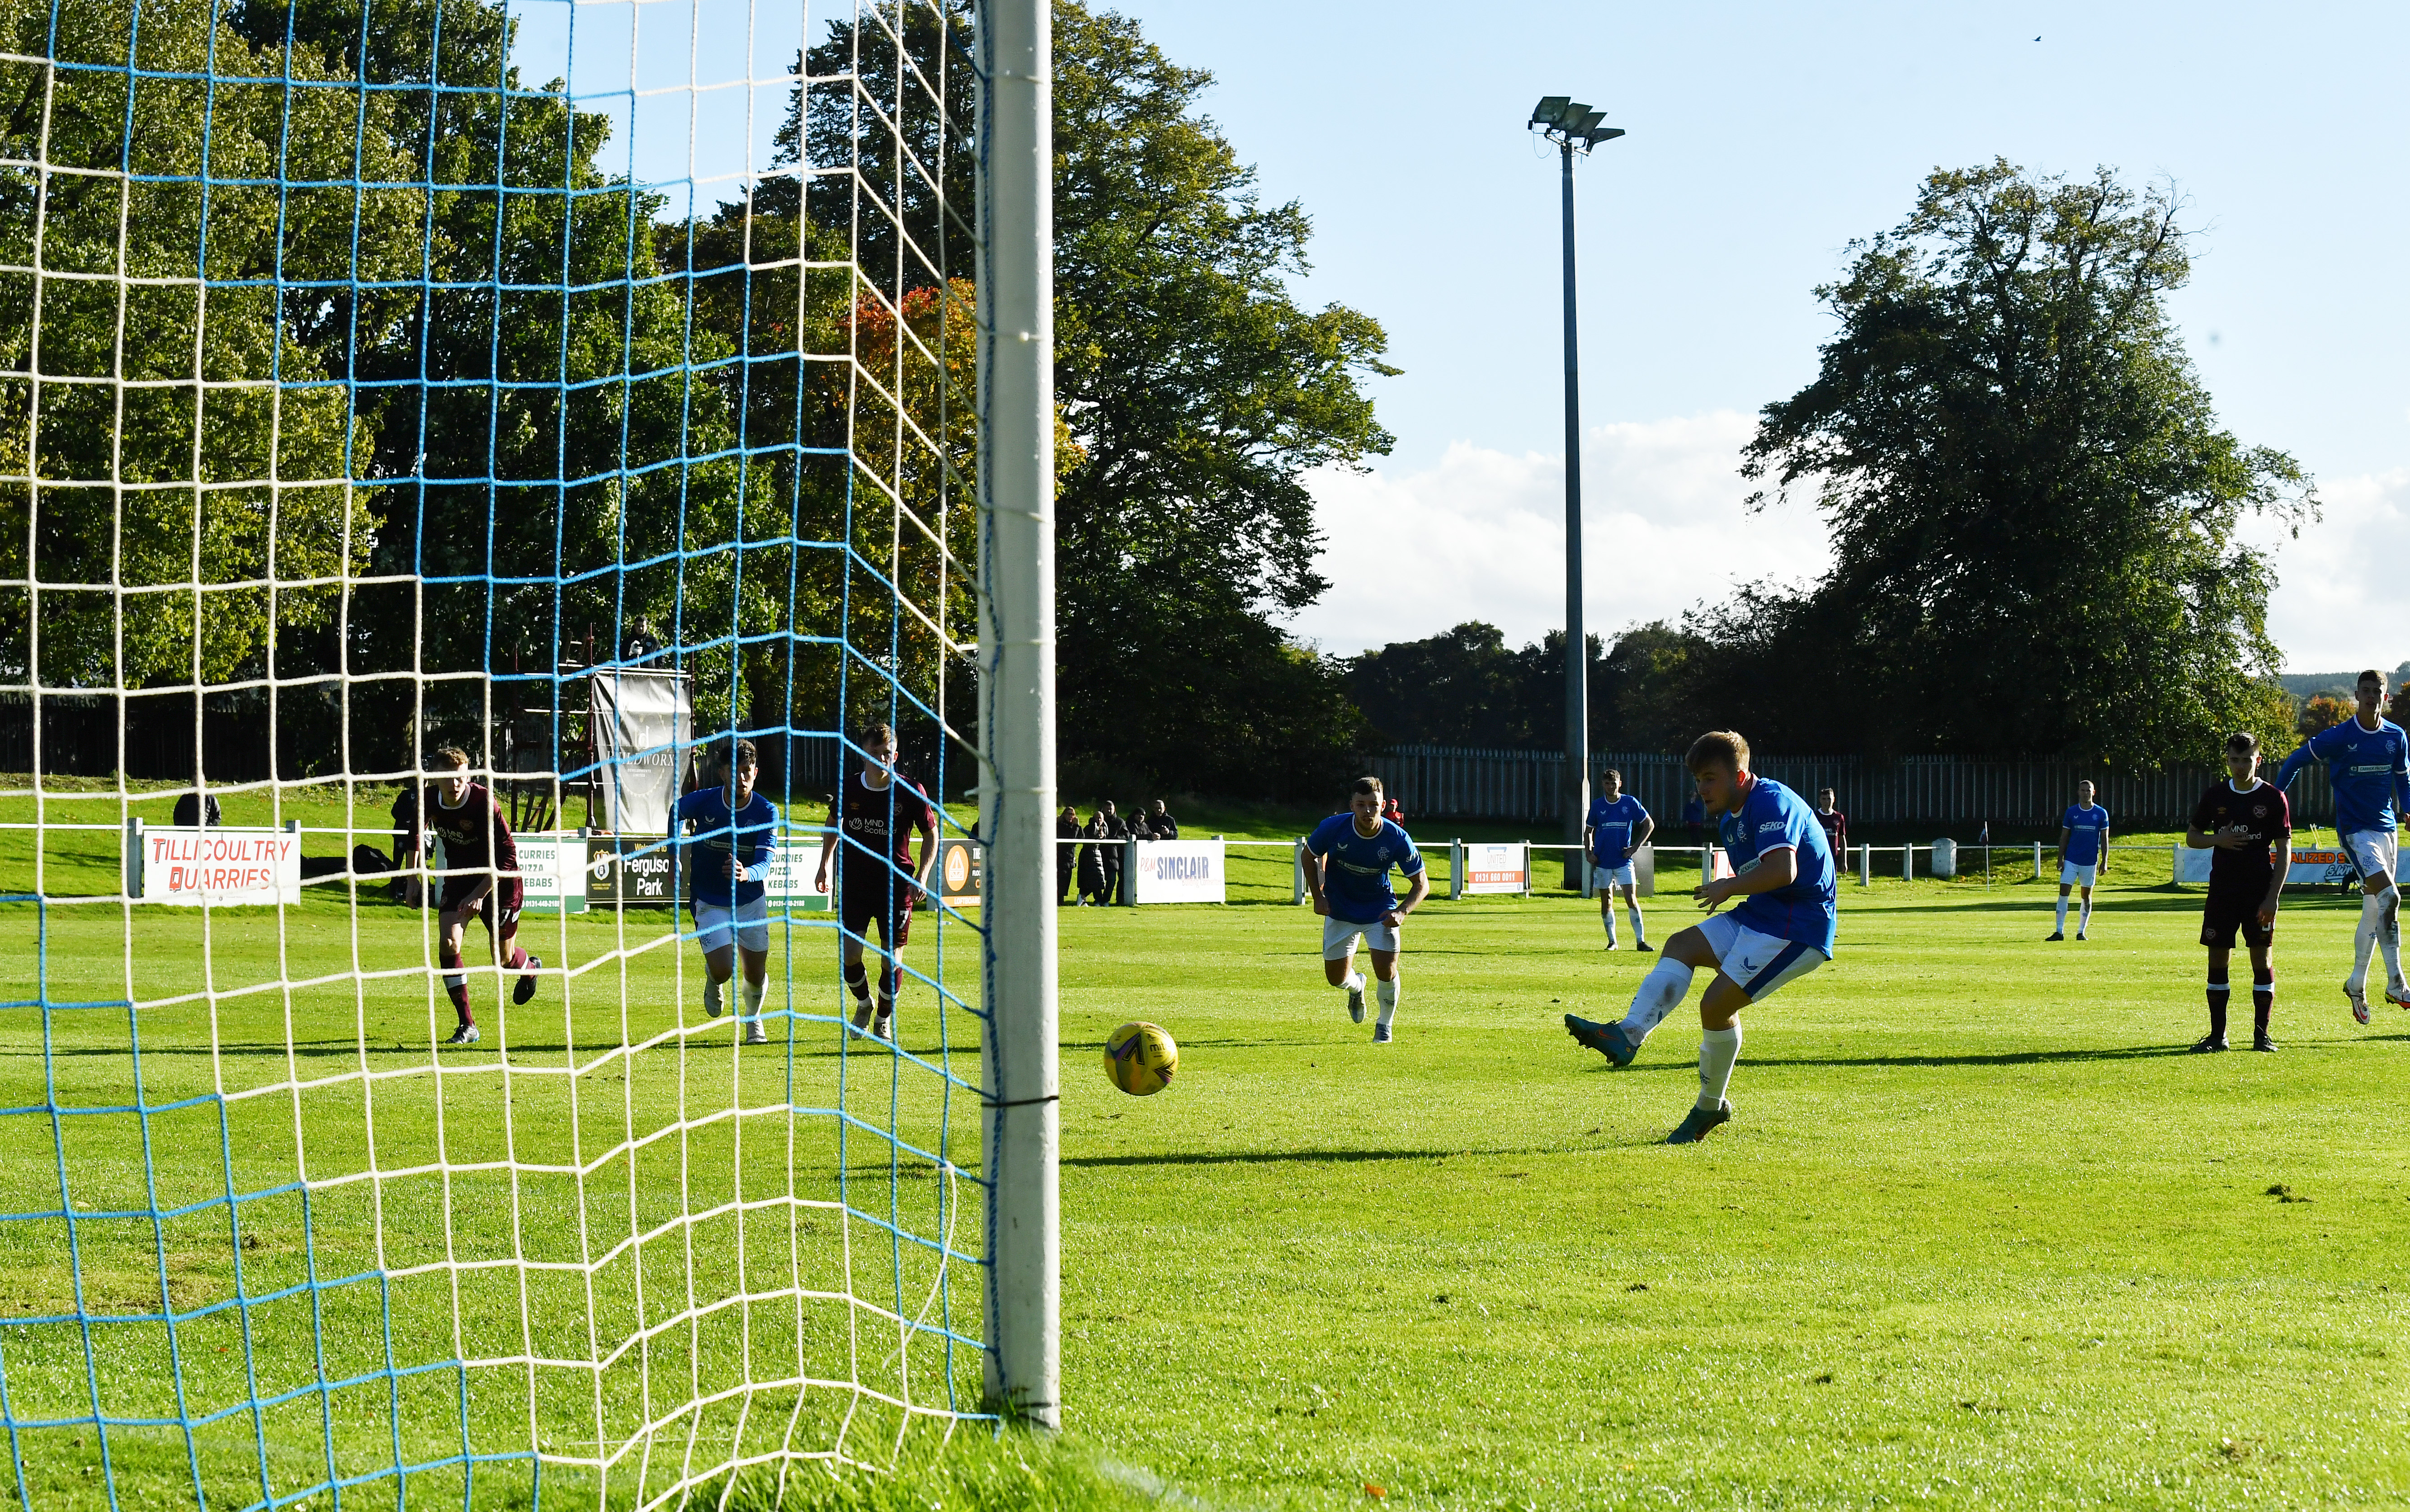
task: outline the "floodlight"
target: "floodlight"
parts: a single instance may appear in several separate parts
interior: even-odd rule
[[[1540,126],[1554,126],[1560,114],[1570,102],[1570,95],[1552,95],[1542,98],[1534,109],[1529,124]]]
[[[1590,109],[1585,103],[1570,102],[1560,110],[1555,124],[1561,129],[1570,129],[1579,124],[1590,112]]]
[[[1627,135],[1625,128],[1600,126],[1592,129],[1586,134],[1588,144],[1593,147],[1599,143]]]
[[[1570,136],[1584,137],[1596,130],[1603,121],[1605,112],[1602,110],[1590,110],[1585,108],[1580,118],[1566,123],[1566,130]]]

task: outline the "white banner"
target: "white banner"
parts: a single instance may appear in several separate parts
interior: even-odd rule
[[[2287,888],[2339,887],[2351,880],[2355,875],[2343,850],[2333,846],[2311,847],[2295,846],[2291,850],[2291,866],[2286,881]],[[2180,844],[2173,847],[2172,881],[2178,884],[2207,884],[2210,880],[2214,849],[2195,850]]]
[[[126,822],[123,875],[128,897],[138,901],[177,905],[223,907],[298,903],[300,885],[300,834],[298,821],[282,829],[257,828],[152,826],[138,818]]]
[[[820,838],[780,836],[774,841],[768,869],[763,880],[767,899],[774,909],[788,911],[825,911],[829,906],[828,894],[811,890],[821,850]]]
[[[1135,841],[1134,855],[1125,880],[1131,904],[1227,902],[1226,846],[1221,840]]]
[[[588,860],[586,839],[582,831],[531,832],[515,836],[522,885],[523,913],[581,913],[588,910],[586,870]]]
[[[1463,847],[1465,872],[1463,894],[1520,894],[1530,891],[1530,847],[1524,842],[1466,842]]]
[[[597,763],[596,790],[602,800],[603,829],[619,834],[653,836],[667,835],[691,736],[692,714],[689,682],[681,674],[629,669],[596,670],[590,676],[590,726]]]

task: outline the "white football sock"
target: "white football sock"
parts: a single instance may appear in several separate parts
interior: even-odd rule
[[[2397,887],[2389,886],[2377,895],[2382,904],[2376,928],[2376,943],[2386,964],[2388,986],[2400,986],[2403,982],[2399,922],[2400,894]]]
[[[1601,916],[1604,929],[1607,941],[1612,944],[1617,942],[1617,929],[1611,904],[1607,908],[1603,909]]]
[[[1361,992],[1365,986],[1365,979],[1360,971],[1353,971],[1339,985],[1343,990],[1351,992]]]
[[[707,979],[704,996],[707,1013],[716,1017],[722,1011],[724,979]]]
[[[1631,901],[1627,906],[1631,925],[1636,941],[1645,941],[1645,927],[1642,910],[1636,901]]]
[[[2376,943],[2380,919],[2385,907],[2380,894],[2364,894],[2361,912],[2356,926],[2354,939],[2354,965],[2345,985],[2354,992],[2364,988],[2371,958]]]
[[[1720,1107],[1742,1043],[1742,1031],[1736,1021],[1730,1029],[1704,1031],[1700,1054],[1700,1093],[1697,1105],[1700,1110],[1712,1112]]]
[[[2069,902],[2069,895],[2063,893],[2057,898],[2055,932],[2064,933]]]
[[[760,1017],[767,985],[766,980],[761,982],[744,981],[740,988],[743,1006],[740,1011],[740,1017],[748,1023]]]
[[[2088,928],[2088,923],[2092,915],[2093,906],[2091,898],[2087,896],[2082,900],[2079,913],[2078,933],[2084,933]]]
[[[1401,991],[1401,977],[1394,977],[1377,983],[1378,1014],[1376,1023],[1385,1029],[1392,1024]]]
[[[1662,954],[1636,990],[1631,1008],[1622,1024],[1628,1037],[1636,1043],[1644,1040],[1682,1000],[1693,976],[1693,967]]]

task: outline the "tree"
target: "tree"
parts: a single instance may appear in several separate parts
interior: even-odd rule
[[[1458,746],[1557,749],[1563,746],[1564,637],[1561,631],[1547,632],[1540,641],[1513,650],[1496,627],[1474,620],[1422,641],[1393,643],[1346,662],[1347,691],[1384,738],[1394,744],[1430,743]],[[1613,740],[1614,677],[1598,636],[1587,642],[1590,737],[1594,749]]]
[[[2330,695],[2321,694],[2311,697],[2303,705],[2294,727],[2296,733],[2304,740],[2357,717],[2356,705]]]
[[[2106,168],[2087,180],[2033,178],[1998,160],[1977,169],[1936,171],[1897,229],[1859,245],[1841,281],[1818,290],[1841,326],[1808,387],[1764,409],[1742,472],[1763,485],[1753,508],[1807,486],[1832,527],[1836,562],[1806,590],[1764,585],[1728,614],[1701,616],[1692,628],[1729,647],[1752,617],[1782,627],[1783,644],[1735,647],[1738,685],[1777,697],[1791,712],[1771,721],[1786,744],[1853,731],[1851,749],[2082,753],[2133,765],[2214,758],[2223,734],[2241,727],[2275,738],[2291,723],[2264,623],[2272,564],[2235,534],[2244,515],[2268,512],[2293,528],[2316,513],[2313,485],[2292,458],[2222,431],[2163,307],[2189,272],[2173,192],[2128,190]]]
[[[1292,645],[1277,625],[1326,589],[1312,567],[1321,542],[1303,476],[1321,465],[1353,466],[1388,447],[1360,380],[1387,369],[1380,326],[1349,308],[1299,309],[1285,285],[1304,269],[1309,221],[1297,204],[1263,205],[1253,175],[1196,106],[1212,75],[1174,65],[1126,18],[1060,0],[1053,6],[1057,403],[1076,457],[1063,473],[1057,506],[1058,715],[1063,762],[1083,780],[1213,787],[1270,796],[1254,778],[1319,785],[1347,768],[1363,724],[1345,700],[1337,665]],[[968,72],[944,55],[934,19],[910,10],[866,25],[839,21],[806,58],[782,143],[813,164],[864,163],[859,185],[835,175],[756,195],[757,213],[784,213],[796,196],[830,194],[829,211],[856,231],[864,264],[927,283],[968,255],[964,231],[937,211],[927,184],[897,163],[896,135],[872,105],[897,98],[904,65],[943,89],[951,121],[972,120]],[[903,141],[959,210],[969,203],[971,162],[933,118],[907,115]],[[882,184],[908,234],[864,209]]]

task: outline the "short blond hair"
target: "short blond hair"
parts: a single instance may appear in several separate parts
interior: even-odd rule
[[[1737,733],[1729,731],[1711,731],[1698,737],[1690,749],[1685,759],[1686,769],[1694,772],[1709,764],[1730,765],[1736,771],[1748,769],[1749,748],[1745,738]]]
[[[436,748],[430,754],[432,761],[437,766],[454,768],[467,767],[470,763],[470,759],[466,751],[457,746],[446,745]]]

